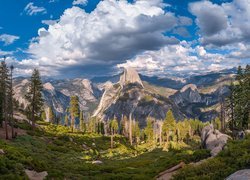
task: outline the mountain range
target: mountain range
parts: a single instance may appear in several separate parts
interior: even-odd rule
[[[70,96],[75,95],[79,97],[79,102],[80,108],[84,113],[101,119],[104,121],[115,117],[120,120],[123,116],[132,117],[138,120],[141,126],[145,126],[147,117],[151,117],[160,120],[164,119],[167,111],[171,109],[176,119],[181,121],[185,118],[195,118],[205,122],[215,118],[219,115],[219,104],[222,98],[225,98],[229,92],[228,85],[233,80],[235,73],[233,70],[208,73],[203,75],[195,75],[184,78],[178,77],[171,77],[167,78],[159,77],[151,77],[138,74],[133,68],[125,68],[123,73],[113,76],[91,78],[91,80],[78,78],[74,79],[43,79],[43,94],[45,102],[45,111],[47,115],[50,106],[57,115],[63,115],[69,105],[70,100]],[[28,87],[28,79],[23,77],[18,77],[14,79],[14,97],[22,106],[27,107],[27,102],[24,96]]]

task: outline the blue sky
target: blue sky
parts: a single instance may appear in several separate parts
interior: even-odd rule
[[[121,67],[132,66],[142,73],[149,75],[165,75],[179,73],[188,73],[214,71],[250,63],[250,25],[250,2],[246,0],[216,0],[212,1],[182,0],[156,0],[148,1],[144,0],[130,1],[122,0],[118,1],[112,0],[65,0],[2,0],[0,4],[0,57],[7,56],[7,62],[16,66],[16,75],[29,75],[33,68],[39,68],[43,75],[66,77],[84,77],[116,73]]]

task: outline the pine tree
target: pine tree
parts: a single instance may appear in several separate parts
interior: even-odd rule
[[[66,114],[64,118],[64,125],[67,126],[68,126],[69,123],[68,118],[68,114]]]
[[[71,119],[71,129],[72,133],[74,131],[75,123],[75,119],[79,117],[79,110],[80,112],[79,107],[79,100],[77,96],[71,96],[70,101],[70,110],[69,108]]]
[[[118,128],[119,130],[118,122],[116,118],[115,118],[109,122],[110,131],[111,139],[111,148],[113,148],[113,137],[116,133],[117,135]]]
[[[249,65],[247,65],[245,69],[245,70],[241,68],[241,66],[238,67],[238,71],[236,77],[236,81],[235,83],[231,83],[230,88],[230,94],[228,98],[226,100],[227,105],[227,109],[229,116],[229,126],[231,130],[240,130],[247,129],[249,125],[250,107],[250,80],[249,69]]]
[[[80,131],[85,133],[86,129],[86,127],[83,116],[83,111],[80,111],[80,119],[79,117],[80,123]]]
[[[169,139],[171,135],[175,133],[175,127],[176,123],[175,119],[171,110],[169,110],[166,115],[166,118],[164,122],[163,123],[163,130],[162,128],[163,135],[165,138],[168,143],[169,141]]]
[[[133,124],[133,136],[134,140],[136,143],[137,146],[140,141],[140,131],[139,122],[138,121],[134,121]]]
[[[46,121],[47,117],[46,119],[46,112],[44,111],[42,111],[41,118],[43,121]]]
[[[12,97],[12,92],[10,83],[9,70],[4,59],[4,61],[1,62],[0,71],[0,91],[1,111],[0,120],[2,125],[3,120],[5,121],[5,125],[6,139],[10,138],[9,137],[8,132],[8,123],[9,117],[11,113],[10,111],[12,108],[12,103],[10,103],[10,98],[12,102],[12,99],[9,97]]]
[[[146,141],[148,142],[152,142],[154,137],[153,126],[153,120],[151,118],[147,118],[147,124],[144,130],[145,136],[146,134]]]
[[[220,130],[221,130],[221,121],[218,117],[213,120],[213,125],[215,129]]]
[[[28,91],[25,97],[29,103],[29,107],[31,114],[32,127],[34,130],[35,126],[35,121],[38,116],[39,118],[43,107],[43,105],[42,89],[43,89],[42,83],[38,69],[34,69],[30,80],[29,85]]]
[[[48,115],[49,117],[49,122],[53,123],[57,122],[56,121],[55,115],[51,107],[49,107]]]

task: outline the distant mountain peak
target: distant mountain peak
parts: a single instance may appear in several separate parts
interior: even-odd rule
[[[180,92],[184,92],[189,89],[193,90],[191,91],[196,91],[197,90],[197,86],[194,84],[187,84],[189,85],[185,85],[180,91]]]
[[[83,79],[82,81],[82,85],[88,90],[93,93],[92,85],[91,81],[87,79]]]
[[[120,81],[119,82],[122,87],[129,83],[137,83],[143,87],[144,87],[139,75],[135,69],[130,67],[126,67],[125,69],[124,67],[124,71],[120,78]]]
[[[54,91],[55,89],[53,85],[50,83],[48,82],[44,84],[43,87],[45,89],[50,91]]]

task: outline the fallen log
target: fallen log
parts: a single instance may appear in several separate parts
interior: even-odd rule
[[[182,162],[177,165],[173,167],[171,167],[171,168],[164,171],[160,173],[155,177],[158,178],[168,173],[172,173],[177,170],[184,167],[185,163],[183,162]]]

